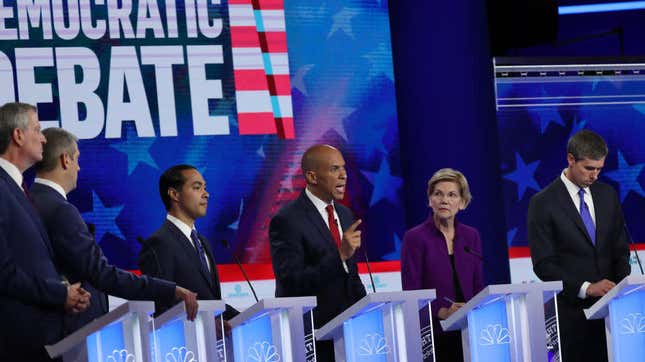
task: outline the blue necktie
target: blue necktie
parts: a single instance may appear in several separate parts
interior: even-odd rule
[[[594,245],[595,245],[595,226],[588,207],[584,200],[585,190],[581,188],[578,193],[580,200],[580,214],[583,222]]]
[[[194,244],[203,267],[206,272],[209,272],[205,251],[197,235],[196,229],[195,231],[194,228],[191,232],[191,240],[192,240]]]

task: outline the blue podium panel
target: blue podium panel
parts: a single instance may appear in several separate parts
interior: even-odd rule
[[[103,328],[99,331],[87,336],[87,357],[88,362],[133,362],[138,360],[135,355],[134,349],[126,345],[125,340],[124,322],[119,321]]]
[[[610,319],[611,329],[615,336],[611,340],[613,351],[615,361],[624,361],[635,360],[636,356],[640,356],[641,359],[645,359],[645,290],[640,290],[614,299],[609,304]]]
[[[234,361],[269,362],[276,362],[291,359],[284,354],[290,354],[290,349],[285,347],[289,337],[287,334],[281,336],[279,326],[284,323],[288,323],[288,317],[285,311],[277,311],[268,312],[233,329]]]
[[[498,300],[480,307],[471,311],[468,315],[468,325],[471,330],[469,334],[472,362],[502,362],[511,360],[511,337],[508,325],[506,300],[503,297]]]
[[[159,362],[227,362],[225,339],[223,335],[223,323],[220,316],[225,307],[225,302],[217,300],[199,300],[199,310],[194,321],[187,320],[185,306],[182,302],[156,318],[149,331],[149,338],[152,361]]]

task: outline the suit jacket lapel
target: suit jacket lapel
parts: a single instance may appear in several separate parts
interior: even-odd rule
[[[562,208],[567,215],[584,235],[589,244],[593,245],[592,241],[583,222],[579,212],[576,208],[570,195],[566,187],[562,181],[558,178],[555,185],[558,199]],[[597,225],[596,228],[597,231]]]
[[[320,214],[311,201],[309,200],[304,191],[303,191],[299,197],[299,201],[307,216],[310,222],[315,225],[316,229],[320,232],[321,236],[327,241],[329,245],[335,245],[333,238],[329,229],[322,218]]]
[[[590,189],[593,200],[595,215],[596,246],[597,247],[601,246],[599,245],[604,239],[600,236],[605,234],[604,232],[605,224],[601,221],[606,220],[604,221],[610,220],[609,211],[607,208],[602,206],[603,202],[602,195],[599,194],[596,188],[592,186]]]
[[[207,271],[203,270],[202,264],[200,259],[195,248],[192,244],[180,230],[170,221],[166,220],[165,222],[166,226],[171,232],[174,236],[174,238],[183,250],[191,262],[190,264],[194,266],[205,280],[211,287],[211,281]]]
[[[40,233],[42,238],[41,238],[51,257],[53,258],[53,250],[48,238],[46,230],[36,210],[31,201],[27,197],[23,189],[17,185],[13,179],[8,175],[4,169],[0,168],[0,175],[9,186],[8,187],[24,211],[28,214]]]

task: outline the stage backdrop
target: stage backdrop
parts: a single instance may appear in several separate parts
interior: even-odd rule
[[[640,250],[641,259],[645,258],[645,225],[642,221],[645,204],[644,176],[645,154],[642,144],[645,133],[645,62],[618,60],[602,64],[586,63],[589,59],[562,60],[557,64],[545,64],[539,59],[498,59],[495,69],[502,177],[504,181],[504,199],[512,282],[538,280],[532,271],[526,225],[526,215],[530,198],[558,177],[566,166],[566,145],[569,138],[579,130],[590,129],[604,137],[610,148],[599,180],[608,183],[615,188],[625,214],[626,226],[636,243],[632,248]],[[632,251],[631,260],[633,274],[641,274]]]
[[[148,237],[163,221],[166,214],[158,194],[158,178],[165,168],[178,163],[194,164],[205,177],[210,198],[207,216],[197,222],[197,229],[211,241],[218,263],[230,263],[232,251],[245,263],[259,266],[250,271],[256,279],[272,278],[268,238],[268,222],[281,206],[297,197],[305,185],[298,165],[302,152],[312,144],[324,142],[337,146],[345,156],[349,173],[346,202],[363,220],[363,247],[373,261],[397,260],[405,225],[401,197],[399,145],[387,1],[284,1],[280,0],[143,1],[88,0],[8,1],[0,4],[0,103],[17,100],[38,105],[40,119],[45,127],[60,126],[80,137],[81,168],[77,190],[68,195],[87,221],[96,225],[96,238],[111,262],[128,269],[137,269],[138,237]],[[239,284],[234,285],[232,296],[249,296]],[[382,264],[381,271],[397,270],[398,262]],[[230,269],[223,268],[222,280],[235,280]],[[229,240],[233,251],[225,250],[218,241]],[[390,288],[384,280],[377,287]],[[397,288],[398,276],[391,279]],[[265,293],[274,293],[269,284]]]

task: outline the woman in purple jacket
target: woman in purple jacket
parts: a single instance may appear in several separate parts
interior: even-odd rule
[[[429,181],[427,193],[432,215],[423,223],[407,231],[403,240],[401,256],[401,268],[402,286],[404,290],[427,289],[436,289],[437,299],[431,303],[436,357],[438,361],[463,361],[462,349],[460,332],[443,332],[438,321],[446,319],[483,288],[482,261],[478,255],[481,255],[481,240],[477,230],[456,220],[457,213],[466,208],[472,198],[467,181],[462,173],[454,169],[446,168],[437,171]]]

